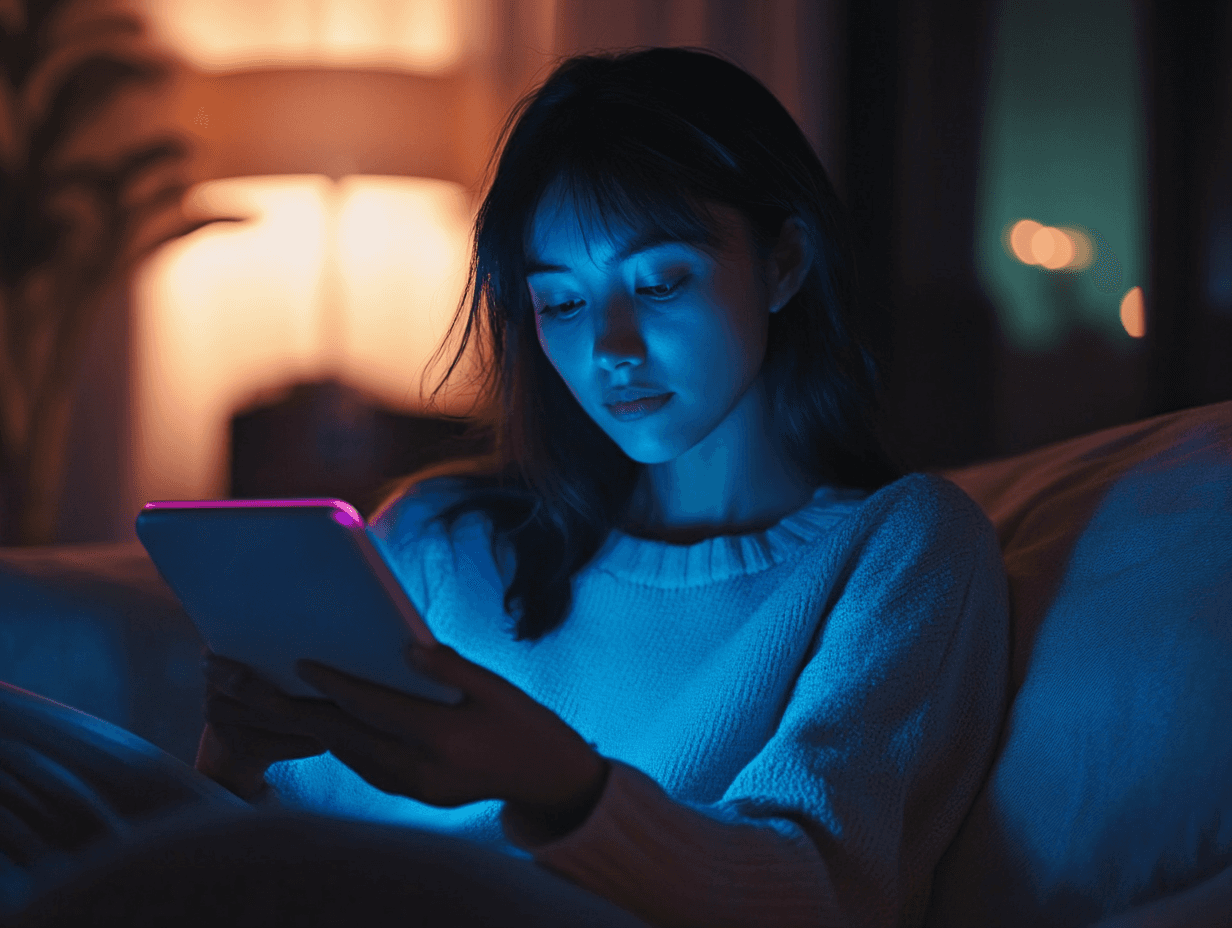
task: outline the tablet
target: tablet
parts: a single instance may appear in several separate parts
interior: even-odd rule
[[[339,499],[265,499],[247,500],[148,501],[136,518],[136,533],[166,583],[171,587],[209,648],[217,655],[241,662],[291,696],[322,699],[322,694],[296,676],[295,661],[307,658],[408,694],[453,705],[460,701],[462,692],[425,677],[405,662],[404,647],[411,642],[432,646],[436,641],[370,536],[364,519],[352,505]]]

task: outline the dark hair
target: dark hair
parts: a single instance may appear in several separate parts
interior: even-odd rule
[[[499,162],[476,220],[470,280],[443,346],[465,313],[466,326],[459,349],[432,399],[461,360],[472,331],[487,327],[494,357],[481,360],[483,413],[475,418],[470,434],[494,438],[489,455],[446,462],[400,479],[377,513],[411,485],[448,474],[463,484],[465,496],[435,516],[450,528],[463,513],[480,510],[491,520],[493,557],[502,542],[514,546],[517,570],[503,600],[507,615],[521,607],[514,630],[517,640],[537,639],[561,624],[572,602],[572,578],[599,550],[630,498],[640,467],[584,411],[541,350],[526,282],[524,244],[538,203],[550,184],[561,181],[580,210],[639,231],[651,227],[679,237],[716,236],[707,202],[736,207],[749,221],[758,253],[768,256],[788,216],[800,217],[814,246],[815,262],[796,295],[770,319],[764,371],[777,429],[794,461],[820,485],[824,483],[875,490],[905,475],[904,465],[887,444],[882,413],[880,365],[856,307],[853,261],[842,209],[819,159],[793,118],[760,82],[732,63],[702,49],[652,48],[568,58],[514,107],[502,131]]]

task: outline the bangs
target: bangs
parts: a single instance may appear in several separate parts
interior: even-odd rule
[[[529,235],[534,213],[553,187],[559,192],[564,205],[573,209],[579,220],[588,254],[591,230],[600,230],[610,241],[627,241],[649,234],[659,234],[674,240],[702,243],[710,250],[718,249],[724,242],[723,226],[708,205],[702,193],[677,172],[641,163],[615,153],[600,157],[570,152],[575,156],[560,158],[526,220],[526,234]]]

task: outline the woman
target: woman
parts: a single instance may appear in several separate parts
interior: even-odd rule
[[[484,394],[496,410],[494,454],[411,475],[372,516],[372,531],[441,645],[406,655],[417,667],[467,693],[460,707],[434,705],[313,665],[302,675],[334,703],[288,699],[236,665],[214,658],[198,768],[242,797],[458,834],[534,860],[656,925],[921,925],[933,870],[990,767],[1007,697],[1008,611],[1005,575],[993,529],[979,508],[949,481],[904,470],[885,448],[878,418],[878,368],[854,300],[853,273],[839,205],[820,162],[789,114],[761,84],[734,65],[701,50],[655,49],[568,59],[512,113],[491,186],[476,221],[472,285],[458,310],[467,327],[448,379],[474,330],[487,328],[493,349]]]

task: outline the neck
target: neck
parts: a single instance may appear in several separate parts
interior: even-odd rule
[[[817,488],[784,452],[773,433],[768,401],[763,381],[759,376],[734,409],[712,433],[687,452],[669,462],[644,466],[629,504],[627,523],[632,534],[685,544],[724,534],[741,534],[765,530],[808,502]]]

